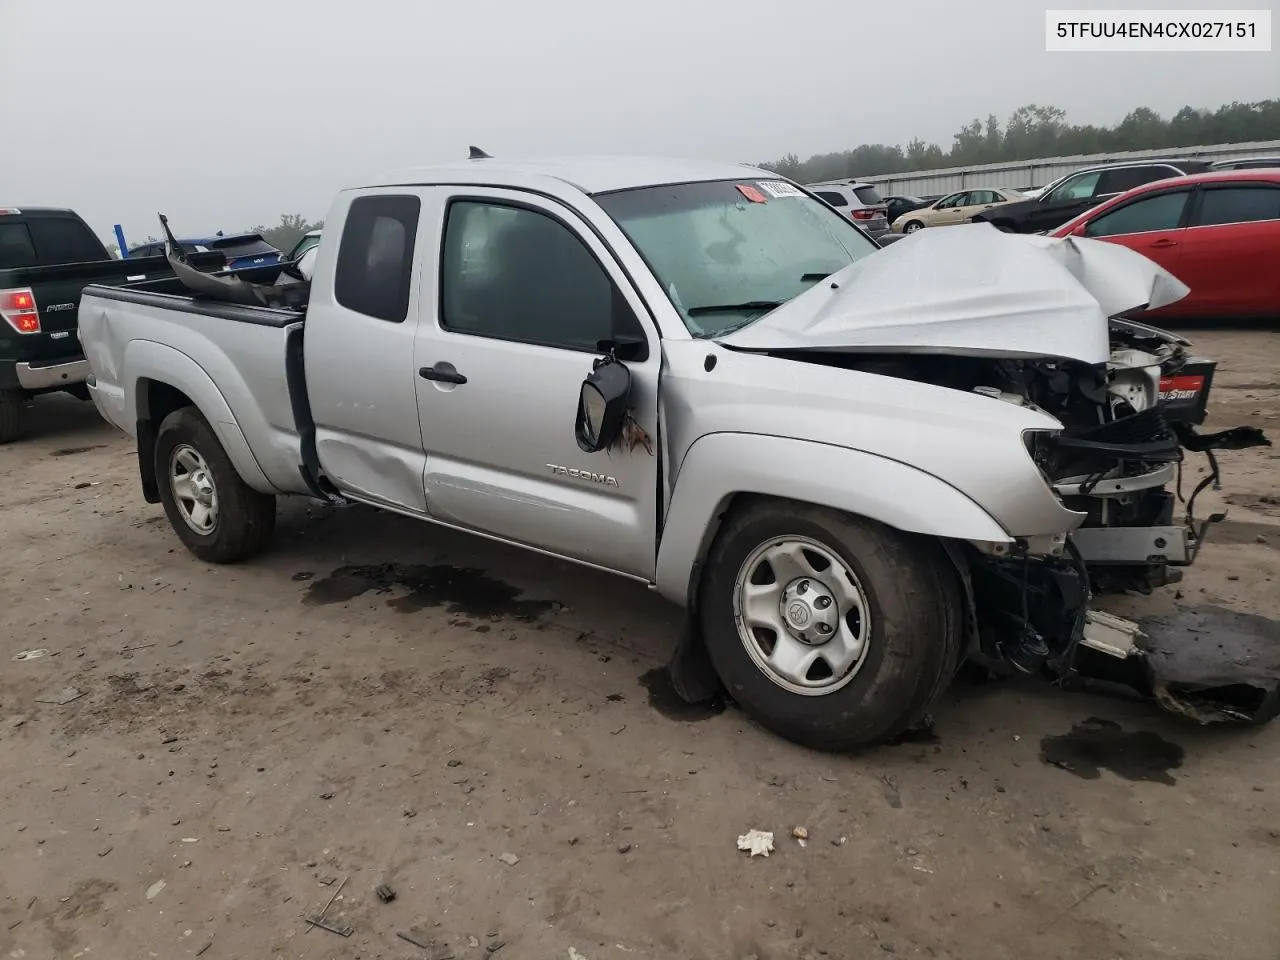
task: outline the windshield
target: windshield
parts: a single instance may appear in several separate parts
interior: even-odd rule
[[[712,338],[745,325],[810,288],[816,282],[880,248],[874,242],[828,206],[785,181],[715,181],[624,190],[594,197],[617,223],[645,259],[693,335]]]

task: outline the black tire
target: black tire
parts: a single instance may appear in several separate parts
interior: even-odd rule
[[[916,232],[924,228],[925,225],[920,221],[916,220],[911,220],[905,224],[903,230],[904,234]]]
[[[254,490],[244,483],[205,418],[192,406],[171,412],[159,427],[155,448],[155,466],[161,500],[172,528],[189,551],[201,560],[221,564],[235,563],[256,555],[268,545],[274,531],[276,508],[275,497]],[[217,493],[218,511],[209,533],[200,533],[188,524],[173,488],[170,463],[174,450],[182,445],[192,447],[205,462]]]
[[[957,574],[938,544],[865,519],[802,503],[769,500],[756,501],[727,519],[709,554],[699,609],[708,654],[728,692],[755,721],[791,741],[820,750],[848,750],[889,741],[921,723],[958,668],[963,642],[963,603]],[[870,629],[860,668],[846,685],[823,695],[798,694],[779,685],[753,660],[739,634],[734,603],[737,574],[754,550],[771,540],[800,536],[815,541],[842,560],[860,583],[869,613]]]
[[[0,390],[0,443],[9,443],[19,438],[22,433],[24,411],[27,401],[25,394],[19,390]]]

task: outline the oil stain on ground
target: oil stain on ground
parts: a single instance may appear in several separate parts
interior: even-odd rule
[[[1126,732],[1115,722],[1098,718],[1090,718],[1074,726],[1069,734],[1042,738],[1040,757],[1043,762],[1060,767],[1084,779],[1099,779],[1103,768],[1126,780],[1153,782],[1173,785],[1175,780],[1170,771],[1181,766],[1184,756],[1184,749],[1152,732]]]
[[[448,613],[479,619],[506,618],[531,621],[560,606],[556,601],[523,599],[521,590],[487,575],[481,570],[442,564],[426,565],[386,563],[370,565],[351,565],[338,568],[324,578],[311,581],[303,602],[307,605],[322,605],[348,602],[370,591],[376,594],[405,591],[388,602],[388,606],[402,613],[411,613],[430,608],[446,608]]]
[[[703,703],[691,704],[682,699],[675,690],[666,667],[659,667],[648,671],[639,678],[640,683],[648,692],[648,705],[668,719],[686,722],[695,722],[705,720],[724,712],[726,704],[723,696],[718,696],[711,700]]]

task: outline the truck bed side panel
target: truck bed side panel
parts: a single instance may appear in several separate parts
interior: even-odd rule
[[[85,290],[81,306],[81,335],[94,377],[93,396],[105,418],[134,435],[139,417],[148,415],[144,401],[146,380],[157,380],[185,393],[209,419],[247,483],[266,492],[309,493],[298,470],[301,460],[299,435],[285,373],[287,344],[291,331],[302,329],[302,314],[269,309],[195,302],[188,298],[94,287]]]

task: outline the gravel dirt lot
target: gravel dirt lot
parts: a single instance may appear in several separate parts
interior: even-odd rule
[[[936,735],[855,756],[815,755],[761,732],[735,710],[679,709],[660,681],[679,617],[640,587],[367,509],[284,504],[274,551],[243,568],[205,567],[180,548],[160,510],[141,501],[131,441],[107,428],[89,405],[54,397],[37,403],[32,437],[0,451],[0,958],[281,957],[334,958],[863,958],[887,955],[947,958],[1280,958],[1280,729],[1201,729],[1137,701],[1028,683],[956,683],[937,713]],[[1218,606],[1280,619],[1280,446],[1224,454],[1225,490],[1203,502],[1232,509],[1178,591],[1110,602],[1115,611],[1147,617]],[[1209,426],[1259,425],[1280,441],[1280,332],[1193,332],[1198,348],[1222,361]],[[1040,751],[1088,720],[1105,743],[1089,763],[1046,764]],[[766,860],[737,852],[734,839],[751,828],[774,831],[778,850]],[[355,928],[349,939],[303,923],[332,900],[326,919]],[[374,893],[385,882],[398,896],[384,905]],[[50,654],[16,662],[13,656],[37,647]]]

